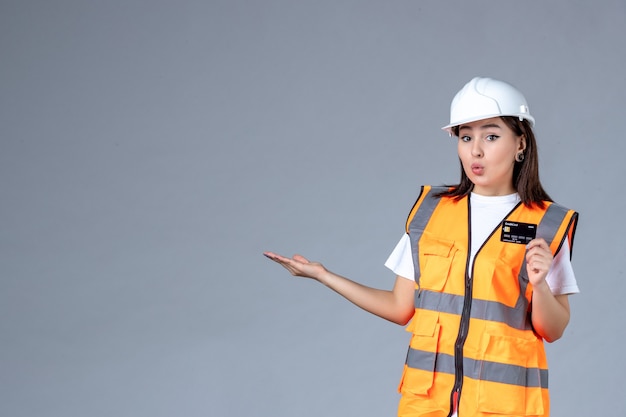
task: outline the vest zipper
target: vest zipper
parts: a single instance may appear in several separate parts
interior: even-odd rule
[[[465,292],[463,308],[460,323],[459,331],[455,345],[455,382],[453,388],[451,399],[452,404],[458,406],[460,399],[462,389],[464,372],[463,371],[463,348],[469,332],[469,324],[470,318],[473,283],[472,275],[465,273]],[[469,254],[466,266],[466,271],[469,270]]]
[[[471,209],[470,200],[468,196],[468,245],[465,274],[465,291],[463,307],[460,321],[459,330],[455,344],[455,381],[451,395],[451,410],[449,415],[451,417],[456,407],[458,415],[458,406],[460,399],[463,381],[463,347],[468,335],[473,285],[473,274],[469,274],[471,253]],[[473,261],[471,266],[473,270]]]

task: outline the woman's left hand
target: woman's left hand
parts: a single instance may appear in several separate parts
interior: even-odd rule
[[[544,282],[553,261],[553,255],[546,241],[541,238],[531,240],[527,245],[526,262],[527,273],[530,283],[535,286]]]

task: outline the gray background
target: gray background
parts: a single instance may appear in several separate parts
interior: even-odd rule
[[[404,221],[421,185],[457,181],[459,171],[455,143],[438,129],[447,122],[450,99],[463,84],[477,74],[507,80],[523,91],[537,120],[542,180],[554,199],[581,212],[573,261],[582,293],[571,298],[572,320],[563,339],[549,347],[554,416],[624,415],[623,387],[624,299],[624,141],[626,5],[624,1],[312,1],[51,1],[1,0],[0,17],[0,416],[391,416],[396,412],[397,386],[409,337],[402,328],[361,311],[319,284],[292,277],[262,256],[264,249],[290,255],[297,251],[365,284],[390,289],[395,278],[382,264],[403,233]]]

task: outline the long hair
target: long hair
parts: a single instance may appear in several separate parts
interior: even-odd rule
[[[515,162],[513,174],[513,185],[520,197],[522,203],[529,207],[533,205],[544,207],[544,201],[553,201],[549,196],[542,186],[539,178],[538,157],[537,145],[534,133],[529,123],[526,119],[520,121],[518,117],[510,116],[502,116],[501,118],[510,129],[518,136],[524,136],[526,140],[526,148],[524,152],[524,160],[521,162]],[[438,196],[442,196],[451,197],[458,200],[470,194],[474,185],[467,176],[461,162],[461,178],[458,185],[449,185],[449,190],[438,194]],[[455,136],[459,136],[459,125],[452,129]]]

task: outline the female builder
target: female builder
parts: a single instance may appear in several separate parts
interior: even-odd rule
[[[578,214],[552,202],[539,181],[537,148],[532,128],[534,121],[523,95],[509,84],[488,78],[474,78],[459,91],[452,101],[450,123],[443,128],[458,138],[458,154],[462,168],[460,184],[449,187],[424,186],[408,217],[405,233],[385,264],[398,275],[391,291],[366,287],[329,271],[321,264],[297,255],[290,259],[268,251],[265,255],[285,267],[292,275],[313,278],[367,311],[398,324],[410,323],[407,329],[412,335],[399,389],[402,395],[398,411],[399,416],[459,417],[482,416],[549,416],[548,372],[543,340],[551,342],[561,337],[570,317],[568,295],[578,291],[570,257]]]

